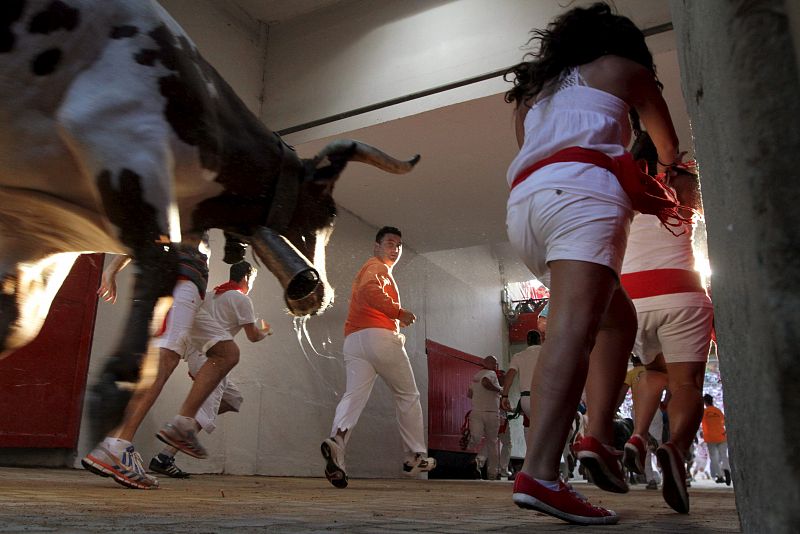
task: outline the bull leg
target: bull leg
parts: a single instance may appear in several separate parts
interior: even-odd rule
[[[89,401],[93,437],[99,439],[120,422],[131,391],[120,383],[136,382],[140,374],[140,367],[149,339],[149,326],[157,299],[171,294],[176,276],[176,257],[169,242],[180,242],[180,229],[174,197],[173,172],[174,157],[170,147],[169,125],[164,121],[162,103],[149,77],[126,76],[129,71],[116,68],[120,53],[124,53],[126,42],[113,42],[93,66],[74,80],[57,115],[62,137],[87,177],[93,182],[107,217],[116,230],[116,236],[129,250],[138,269],[135,276],[133,301],[123,336],[113,354],[106,362],[98,381],[92,386]],[[108,80],[106,72],[120,72],[120,78]]]
[[[170,295],[175,282],[175,255],[170,246],[165,250],[163,246],[154,246],[138,253],[135,259],[138,270],[135,275],[133,300],[123,334],[114,353],[105,363],[99,378],[91,388],[88,400],[91,427],[90,432],[94,441],[99,441],[120,423],[126,407],[132,395],[135,384],[139,381],[142,361],[146,352],[149,338],[149,329],[158,297]]]

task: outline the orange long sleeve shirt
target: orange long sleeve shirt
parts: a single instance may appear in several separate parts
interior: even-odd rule
[[[704,410],[704,415],[702,421],[703,438],[708,443],[720,443],[726,441],[725,418],[723,413],[719,408],[712,406],[707,406]]]
[[[360,330],[368,328],[384,328],[395,332],[399,331],[399,323],[397,319],[401,308],[398,290],[389,267],[377,258],[372,257],[364,264],[355,278],[352,286],[350,307],[345,325],[345,336]]]

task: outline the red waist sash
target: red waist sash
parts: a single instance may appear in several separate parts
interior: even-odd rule
[[[622,188],[630,198],[633,209],[640,212],[657,216],[665,227],[679,227],[684,224],[691,224],[691,217],[682,216],[678,210],[683,207],[678,202],[673,192],[660,181],[642,171],[630,153],[626,152],[621,156],[613,157],[599,151],[577,147],[567,147],[527,167],[518,173],[511,185],[512,190],[536,171],[548,165],[556,163],[575,162],[591,164],[606,169],[616,176]]]
[[[705,292],[699,272],[682,269],[656,269],[623,274],[620,281],[630,298],[635,299],[671,294],[689,292]]]

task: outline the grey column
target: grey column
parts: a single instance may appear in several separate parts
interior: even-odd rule
[[[713,295],[719,343],[729,447],[732,460],[737,507],[744,532],[796,532],[800,525],[800,337],[798,331],[800,305],[800,86],[796,53],[784,0],[671,0],[684,93],[692,124],[695,149],[700,168],[707,225]]]

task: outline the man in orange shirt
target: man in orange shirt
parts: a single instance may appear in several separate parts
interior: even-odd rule
[[[702,422],[703,437],[708,447],[711,473],[717,483],[723,482],[727,485],[731,485],[731,475],[727,451],[727,443],[725,425],[725,418],[723,412],[718,408],[713,405],[713,397],[709,394],[704,394],[703,399],[705,406]],[[721,467],[722,473],[719,472]]]
[[[345,392],[337,407],[330,437],[321,443],[321,452],[326,461],[325,476],[336,488],[345,488],[348,483],[344,460],[346,444],[369,398],[376,377],[380,375],[394,394],[397,419],[407,458],[403,465],[403,472],[410,476],[429,471],[435,467],[435,460],[427,456],[420,396],[404,345],[405,337],[399,333],[399,326],[408,327],[417,319],[413,313],[401,307],[397,286],[392,275],[392,269],[402,255],[402,237],[399,229],[392,227],[382,227],[376,235],[373,256],[362,266],[353,283],[349,312],[345,325],[344,360],[347,380]]]

